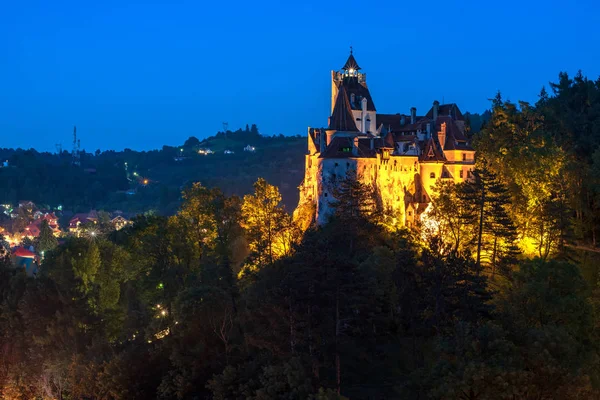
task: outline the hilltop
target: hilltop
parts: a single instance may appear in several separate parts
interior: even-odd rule
[[[145,151],[124,150],[119,152],[113,151],[80,152],[81,166],[73,166],[71,156],[66,150],[59,154],[19,149],[0,149],[0,159],[8,161],[8,166],[0,167],[0,202],[4,204],[15,204],[25,199],[50,208],[61,207],[75,212],[93,209],[120,210],[130,213],[152,211],[162,214],[171,214],[179,207],[181,190],[192,182],[199,181],[207,187],[218,186],[228,195],[235,194],[241,196],[251,192],[253,184],[259,176],[280,187],[285,207],[290,213],[298,202],[297,187],[302,181],[306,138],[298,136],[262,136],[254,125],[235,131],[220,132],[201,141],[191,136],[181,147],[163,146],[161,150]],[[243,151],[249,144],[255,151]],[[202,154],[204,149],[210,149],[212,154]]]

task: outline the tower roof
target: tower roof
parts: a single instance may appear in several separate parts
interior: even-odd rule
[[[345,87],[341,85],[338,92],[332,115],[330,116],[329,129],[334,129],[338,131],[351,132],[358,132],[350,104]]]
[[[357,71],[361,69],[354,58],[352,48],[351,49],[350,54],[345,64],[342,68],[342,70],[352,70],[350,69]]]

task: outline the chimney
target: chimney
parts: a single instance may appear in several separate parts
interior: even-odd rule
[[[410,111],[411,111],[411,124],[415,124],[416,122],[416,107],[412,107]]]
[[[435,100],[433,103],[433,121],[435,125],[436,120],[437,122],[439,107],[439,101]]]
[[[370,149],[373,150],[374,150],[374,137],[371,137],[370,140]]]
[[[446,130],[447,126],[445,121],[444,123],[441,124],[441,129],[438,133],[438,138],[442,151],[444,148],[446,137]]]
[[[426,138],[429,139],[431,134],[431,123],[428,122],[426,126],[426,132],[427,130]]]
[[[352,153],[354,156],[358,156],[358,147],[359,139],[357,136],[353,138]]]
[[[401,126],[404,126],[406,122],[405,116],[403,114],[400,118],[400,122]]]

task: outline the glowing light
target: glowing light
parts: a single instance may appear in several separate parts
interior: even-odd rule
[[[421,223],[421,234],[424,241],[427,237],[431,235],[431,236],[436,235],[439,231],[439,221],[436,220],[430,217],[430,215],[433,210],[432,203],[429,203],[427,207],[420,217]]]
[[[143,182],[144,185],[146,185],[150,182],[149,181],[148,179],[144,179]]]
[[[167,313],[166,310],[162,310],[161,313],[162,316],[166,316]]]
[[[161,331],[160,331],[154,335],[156,339],[160,339],[159,340],[170,334],[170,330],[171,329],[167,328]]]

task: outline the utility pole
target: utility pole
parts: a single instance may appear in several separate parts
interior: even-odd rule
[[[223,124],[223,130],[225,137],[225,139],[227,139],[228,123],[229,122],[225,122],[221,123]]]
[[[80,166],[80,142],[77,138],[76,130],[76,126],[74,126],[73,137],[72,159],[72,164],[76,166]]]

